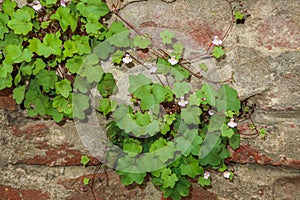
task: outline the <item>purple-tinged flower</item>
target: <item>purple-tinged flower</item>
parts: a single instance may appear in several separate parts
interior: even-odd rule
[[[223,41],[221,39],[220,40],[218,36],[214,36],[214,40],[211,42],[215,45],[218,46],[222,45]]]
[[[127,64],[132,62],[132,58],[131,58],[130,54],[126,54],[125,57],[122,58],[122,61]]]
[[[180,101],[178,103],[179,106],[184,107],[189,103],[188,101],[184,99],[184,96],[182,96],[181,98],[180,96]]]
[[[151,74],[155,73],[157,71],[157,67],[155,66],[153,67],[151,67],[149,71]]]
[[[214,113],[213,110],[209,109],[211,110],[208,110],[208,114],[211,116],[215,114]]]
[[[232,128],[233,128],[237,127],[237,123],[233,121],[235,120],[232,118],[231,117],[230,122],[227,123],[228,126]]]
[[[208,180],[210,176],[210,173],[207,171],[205,171],[203,175],[205,180]]]
[[[178,63],[178,59],[177,61],[175,56],[171,56],[170,60],[169,58],[168,61],[171,65],[176,65]]]
[[[223,176],[228,179],[230,178],[231,174],[232,173],[227,171],[223,173]]]
[[[65,1],[67,0],[61,0],[60,3],[60,4],[62,7],[66,7],[67,2]]]
[[[36,4],[31,7],[36,11],[39,11],[43,8],[40,2],[38,1],[36,1]]]

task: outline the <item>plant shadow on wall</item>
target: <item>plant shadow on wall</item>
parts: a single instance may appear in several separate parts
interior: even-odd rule
[[[265,138],[266,131],[255,126],[251,118],[254,108],[247,100],[241,102],[238,98],[238,93],[230,85],[234,78],[220,82],[211,81],[200,74],[209,68],[204,62],[199,64],[197,72],[191,66],[194,59],[200,60],[216,58],[218,62],[225,57],[224,42],[235,23],[244,23],[248,15],[241,2],[226,0],[231,16],[228,29],[223,36],[215,36],[204,54],[188,60],[184,58],[185,45],[176,40],[174,32],[165,29],[159,33],[161,45],[154,41],[149,33],[143,33],[120,15],[118,6],[108,7],[106,3],[98,0],[64,1],[51,0],[37,1],[28,6],[20,8],[12,0],[4,0],[0,16],[0,45],[1,49],[0,82],[0,89],[13,88],[13,96],[17,103],[26,109],[29,117],[51,118],[59,124],[70,118],[85,123],[91,110],[96,110],[107,118],[106,130],[107,144],[103,164],[115,169],[124,185],[142,184],[147,176],[151,177],[151,182],[162,190],[165,198],[179,199],[190,194],[191,179],[196,179],[203,188],[210,185],[210,171],[220,171],[228,180],[233,180],[234,171],[228,168],[224,160],[230,156],[230,151],[239,148],[241,134],[237,133],[237,122],[242,119],[248,119],[252,122],[254,131],[253,137],[260,135]],[[111,97],[117,93],[116,82],[113,73],[105,72],[101,66],[103,62],[110,62],[117,66],[128,66],[134,68],[138,65],[144,67],[147,72],[129,76],[128,94],[131,100],[129,104],[121,103]],[[90,93],[95,87],[101,95],[100,106],[96,108],[92,107]],[[154,63],[145,62],[134,55],[136,51],[146,52],[154,58]],[[84,188],[90,188],[95,199],[96,195],[93,191],[94,179],[85,178],[83,182]],[[192,77],[206,82],[198,88],[193,88],[190,83]],[[105,23],[111,15],[116,15],[119,20],[109,24]],[[88,156],[83,156],[81,162],[85,166],[89,161]],[[95,172],[99,171],[100,165]]]

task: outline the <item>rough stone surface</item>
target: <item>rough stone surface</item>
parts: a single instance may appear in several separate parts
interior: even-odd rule
[[[218,77],[204,74],[208,78],[226,80],[234,73],[232,86],[237,89],[241,99],[249,99],[256,104],[253,120],[260,127],[266,127],[268,131],[266,139],[250,138],[254,131],[249,131],[250,121],[240,121],[238,128],[242,136],[241,146],[227,161],[230,170],[236,175],[233,181],[228,181],[219,173],[212,171],[212,187],[203,189],[193,182],[190,197],[183,199],[234,200],[247,199],[270,200],[300,200],[300,191],[300,88],[300,0],[249,0],[244,2],[244,6],[251,14],[244,23],[235,25],[224,43],[227,53],[225,59],[218,62],[211,62]],[[17,107],[12,98],[11,90],[0,91],[0,169],[0,200],[20,200],[34,199],[68,200],[93,199],[90,188],[83,188],[83,177],[92,177],[95,169],[99,162],[91,156],[92,161],[87,168],[80,166],[80,157],[89,153],[81,142],[72,121],[58,126],[53,121],[27,118],[25,113]],[[151,27],[173,29],[195,40],[195,44],[202,50],[208,48],[212,39],[215,35],[223,36],[229,24],[230,15],[227,9],[228,5],[225,0],[178,0],[173,2],[158,0],[124,0],[120,14],[137,27],[147,30]],[[154,200],[163,199],[161,193],[149,182],[139,186],[124,187],[115,173],[102,167],[96,176],[94,188],[94,192],[97,200],[111,199]],[[116,0],[106,1],[110,5],[119,2]],[[139,52],[139,56],[148,57],[144,54]],[[20,1],[23,6],[25,1]],[[118,73],[123,73],[119,68]]]

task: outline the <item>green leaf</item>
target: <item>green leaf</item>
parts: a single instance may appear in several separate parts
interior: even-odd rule
[[[8,33],[9,31],[9,30],[6,25],[9,20],[9,19],[8,15],[4,14],[5,13],[0,13],[0,39],[3,40],[4,38],[5,33]]]
[[[13,92],[13,97],[16,101],[17,104],[21,104],[24,98],[25,94],[25,85],[21,86],[19,86],[14,89]]]
[[[79,70],[83,63],[83,60],[81,56],[76,55],[72,58],[67,60],[66,65],[65,65],[68,70],[72,73],[75,74],[79,72]]]
[[[72,31],[73,33],[76,29],[77,25],[77,21],[72,13],[70,13],[70,8],[66,7],[64,7],[60,6],[53,15],[50,16],[50,19],[54,20],[58,20],[61,27],[64,33],[68,28],[70,26]]]
[[[171,125],[173,122],[174,120],[175,122],[176,118],[175,114],[165,114],[164,117],[164,121],[169,125]]]
[[[73,96],[73,117],[79,119],[83,119],[85,118],[85,114],[84,111],[88,109],[90,106],[89,101],[89,97],[90,96],[79,93],[74,93]]]
[[[140,48],[144,49],[148,47],[150,44],[151,46],[151,41],[147,38],[145,36],[141,36],[137,35],[138,36],[134,36],[134,46],[140,47]]]
[[[88,164],[90,160],[88,156],[84,155],[83,156],[82,154],[80,163],[85,166]]]
[[[99,111],[103,113],[105,116],[109,113],[111,112],[111,103],[109,99],[105,98],[103,99],[101,99],[100,102]]]
[[[49,97],[42,94],[35,90],[28,90],[25,95],[25,99],[24,104],[25,108],[27,108],[29,117],[30,116],[35,116],[39,115],[42,116],[46,115],[47,110],[51,105],[49,99]],[[31,84],[34,83],[33,81]]]
[[[86,77],[86,78],[89,83],[98,82],[102,79],[104,72],[100,65],[99,64],[98,66],[99,60],[96,54],[89,54],[85,59],[85,60],[82,70],[80,74],[82,77]]]
[[[141,74],[135,75],[129,75],[129,79],[130,85],[129,90],[128,88],[129,93],[133,94],[137,89],[144,85],[150,84],[152,81],[145,76],[146,75],[139,73]]]
[[[177,61],[178,60],[180,59],[183,52],[184,47],[183,44],[182,44],[178,42],[174,44],[173,45],[174,51],[171,55],[177,56],[176,57]]]
[[[64,79],[60,81],[55,83],[55,87],[56,91],[57,94],[61,94],[63,97],[68,98],[71,91],[72,91],[71,83],[72,82],[66,79]]]
[[[100,29],[104,27],[103,26],[100,22],[99,24],[99,18],[96,16],[92,16],[92,15],[88,18],[87,22],[88,21],[86,25],[85,24],[86,31],[87,33],[92,35],[96,35],[100,33]]]
[[[110,38],[113,35],[124,32],[124,31],[128,31],[128,29],[123,26],[125,25],[121,22],[113,22],[110,27],[109,30],[106,35],[106,38]]]
[[[12,32],[11,32],[7,34],[5,34],[4,39],[5,40],[0,40],[0,47],[4,49],[5,47],[9,45],[13,45],[22,46],[22,41],[21,37],[20,37]]]
[[[173,38],[175,34],[169,31],[170,30],[166,30],[162,32],[161,31],[160,36],[162,40],[163,44],[171,44],[172,42],[172,38]]]
[[[106,3],[103,2],[98,0],[83,0],[78,3],[77,2],[76,9],[79,11],[81,15],[87,18],[88,18],[91,16],[96,16],[99,18],[108,14],[110,10],[109,9]]]
[[[63,53],[64,57],[72,57],[73,55],[74,54],[78,52],[77,48],[76,47],[76,42],[75,42],[71,40],[68,40],[64,42],[64,49]]]
[[[201,88],[201,89],[196,91],[196,93],[197,97],[201,99],[202,100],[202,104],[207,104],[207,103],[212,106],[215,106],[216,104],[216,99],[217,93],[216,91],[211,84],[204,84]]]
[[[78,54],[80,55],[89,54],[91,53],[91,48],[89,42],[90,37],[88,36],[74,35],[73,34],[72,39],[76,44],[76,49],[78,50]]]
[[[16,45],[9,45],[5,47],[4,56],[5,54],[5,63],[10,64],[16,63],[20,63],[24,61],[29,62],[30,62],[32,57],[33,57],[33,53],[27,49],[22,50],[22,46]]]
[[[104,60],[108,58],[110,54],[114,52],[115,48],[106,40],[97,45],[93,50],[96,55],[101,59]],[[120,52],[124,52],[119,50],[118,50],[112,55],[112,60],[115,64],[116,62],[116,55],[119,55]],[[125,54],[125,52],[124,55],[120,58],[120,62],[116,64],[118,64],[120,63],[122,58]]]
[[[229,144],[233,150],[235,150],[239,148],[240,146],[240,134],[235,134],[230,138],[229,139]]]
[[[60,95],[58,95],[52,99],[52,104],[53,108],[55,108],[59,113],[63,113],[66,114],[66,115],[71,117],[71,116],[73,109],[71,104],[72,102],[72,95],[70,95],[68,99]]]
[[[86,176],[83,180],[84,187],[85,186],[87,186],[89,184],[90,180],[90,178],[86,178]]]
[[[203,168],[200,166],[199,165],[199,161],[192,156],[187,157],[189,158],[184,159],[185,161],[185,163],[183,163],[180,165],[181,173],[182,175],[186,175],[192,178],[194,178],[198,175],[204,172]]]
[[[131,33],[127,30],[125,31],[124,31],[120,33],[118,33],[114,35],[107,39],[111,45],[113,45],[117,47],[129,47],[130,45],[129,33]]]
[[[163,178],[163,183],[162,188],[166,188],[171,187],[169,188],[174,188],[175,185],[178,180],[178,176],[177,178],[176,174],[172,173],[170,168],[166,168],[162,170],[161,175],[162,180]]]
[[[265,128],[261,128],[257,131],[259,131],[259,134],[261,138],[265,138],[267,133],[267,132]]]
[[[9,15],[10,16],[12,16],[13,12],[14,14],[14,9],[15,9],[17,5],[15,1],[8,0],[4,0],[2,5],[2,9],[4,12],[5,13]]]
[[[239,99],[238,98],[238,94],[236,90],[230,87],[226,84],[225,85],[221,85],[223,86],[218,90],[217,102],[217,110],[220,112],[225,112],[229,110],[233,110],[232,111],[237,113],[241,107],[241,104]]]
[[[244,15],[241,13],[237,11],[233,14],[235,14],[235,19],[238,20],[243,20]]]
[[[181,109],[181,117],[185,122],[187,124],[199,124],[200,122],[200,115],[202,114],[202,110],[200,108],[196,107],[190,107],[189,105],[189,107]]]
[[[205,72],[209,71],[208,70],[208,68],[206,64],[205,63],[201,63],[200,65],[199,63],[199,68]]]
[[[224,54],[225,56],[225,53],[221,46],[214,46],[213,48],[213,52],[212,53],[215,58],[219,58],[223,56]]]
[[[53,71],[41,70],[36,76],[38,84],[43,87],[43,91],[48,92],[50,92],[50,89],[54,89],[56,83],[58,79],[56,74],[55,71]]]
[[[43,60],[39,58],[35,60],[34,64],[34,68],[32,72],[33,76],[34,75],[38,74],[41,70],[45,69],[46,65],[43,61]]]
[[[116,64],[120,64],[122,62],[122,58],[125,56],[125,52],[120,50],[117,50],[112,56],[112,62]]]
[[[224,123],[223,125],[221,135],[224,137],[230,138],[234,135],[234,131],[226,125]]]
[[[189,93],[191,88],[190,86],[191,85],[186,82],[176,82],[174,83],[174,87],[173,91],[177,98],[179,98]]]
[[[198,184],[202,186],[200,187],[209,186],[210,186],[211,182],[211,180],[209,179],[203,179],[205,178],[201,176],[201,177],[198,178]]]
[[[113,94],[117,89],[116,83],[112,73],[105,73],[103,77],[99,83],[98,84],[97,88],[100,93],[103,97],[107,97]]]
[[[165,190],[164,194],[164,198],[166,198],[170,197],[174,200],[179,200],[182,198],[180,197],[185,197],[189,196],[190,188],[190,181],[183,177],[179,177],[179,179],[176,184],[174,188],[167,188],[163,190]]]
[[[185,132],[181,135],[183,136],[177,136],[175,139],[176,145],[176,149],[180,151],[184,156],[188,156],[190,153],[192,149],[192,145],[193,145],[195,139],[199,139],[200,138],[196,138],[197,134],[198,134],[198,130],[197,129],[194,129],[190,130],[185,130]]]
[[[12,85],[12,77],[9,73],[6,77],[0,77],[0,90],[4,89],[5,88],[10,88]]]
[[[143,148],[139,141],[131,138],[129,139],[124,140],[123,144],[123,148],[124,152],[128,153],[128,156],[131,157],[135,157],[137,154],[142,152]]]
[[[146,175],[146,173],[128,173],[120,171],[116,171],[118,175],[119,174],[120,175],[122,184],[126,186],[126,185],[130,185],[134,183],[134,182],[138,184],[142,184],[144,180],[144,178]]]
[[[12,16],[11,20],[7,24],[9,28],[13,29],[16,34],[20,34],[25,35],[30,31],[31,31],[33,26],[31,22],[31,16],[29,12],[25,10],[20,9],[18,10],[12,14]]]
[[[43,38],[43,42],[42,44],[40,43],[37,44],[37,53],[38,55],[42,55],[46,58],[53,54],[54,55],[61,55],[61,51],[62,41],[55,35],[51,33],[52,34],[48,34]]]
[[[13,70],[13,65],[8,64],[4,63],[3,63],[2,67],[0,64],[0,77],[5,78],[9,75],[7,74],[11,74]]]

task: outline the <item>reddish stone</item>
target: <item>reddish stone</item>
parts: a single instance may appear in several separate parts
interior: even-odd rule
[[[4,200],[28,200],[37,199],[41,199],[45,200],[50,199],[50,194],[42,191],[41,190],[27,189],[16,189],[8,186],[2,185],[0,185],[0,198]]]
[[[264,155],[262,155],[256,150],[251,148],[249,144],[245,144],[247,145],[240,145],[240,148],[235,151],[231,152],[232,154],[232,156],[226,160],[227,163],[232,162],[240,163],[243,164],[247,163],[266,164],[273,164],[273,163],[272,159]]]
[[[264,21],[265,22],[261,25],[260,30],[259,38],[258,40],[259,44],[264,46],[269,49],[272,49],[272,47],[279,47],[297,49],[300,45],[300,31],[298,27],[299,27],[299,23],[296,22],[292,19],[283,18],[281,17],[273,16]]]
[[[93,191],[97,200],[114,200],[116,199],[121,200],[136,199],[137,196],[142,199],[146,199],[145,194],[142,187],[138,186],[139,185],[134,185],[127,187],[122,184],[120,179],[118,175],[113,171],[111,171],[106,173],[102,172],[103,173],[97,173],[94,178]],[[73,192],[69,198],[66,199],[70,200],[80,200],[93,199],[91,189],[91,187],[83,187],[83,178],[92,178],[93,176],[92,174],[88,174],[74,179],[66,179],[58,181],[58,184],[62,185],[68,190],[72,190]]]
[[[252,163],[264,165],[283,166],[292,167],[290,168],[300,169],[300,160],[296,160],[289,158],[284,157],[286,156],[281,156],[280,160],[276,162],[267,156],[261,154],[256,150],[252,148],[251,148],[249,144],[245,144],[247,145],[241,145],[240,148],[235,151],[231,151],[231,157],[225,160],[226,163],[232,162],[241,163],[239,164]]]
[[[39,123],[35,124],[31,124],[27,126],[21,126],[23,127],[16,126],[12,127],[12,132],[15,136],[20,137],[25,136],[25,139],[30,140],[37,136],[43,135],[49,131],[49,127],[43,123]]]
[[[7,88],[0,91],[0,109],[5,109],[10,110],[12,111],[17,109],[17,105],[15,101],[12,97],[12,88]]]
[[[68,144],[70,143],[64,143],[61,145],[57,147],[53,147],[48,145],[47,142],[41,142],[37,147],[37,148],[46,150],[45,155],[36,155],[31,158],[21,160],[16,163],[19,163],[31,165],[37,165],[58,166],[74,166],[83,165],[79,162],[81,161],[81,156],[84,155],[80,150],[72,149],[75,146]],[[101,163],[95,158],[93,157],[90,157],[90,161],[88,165],[97,165]]]

